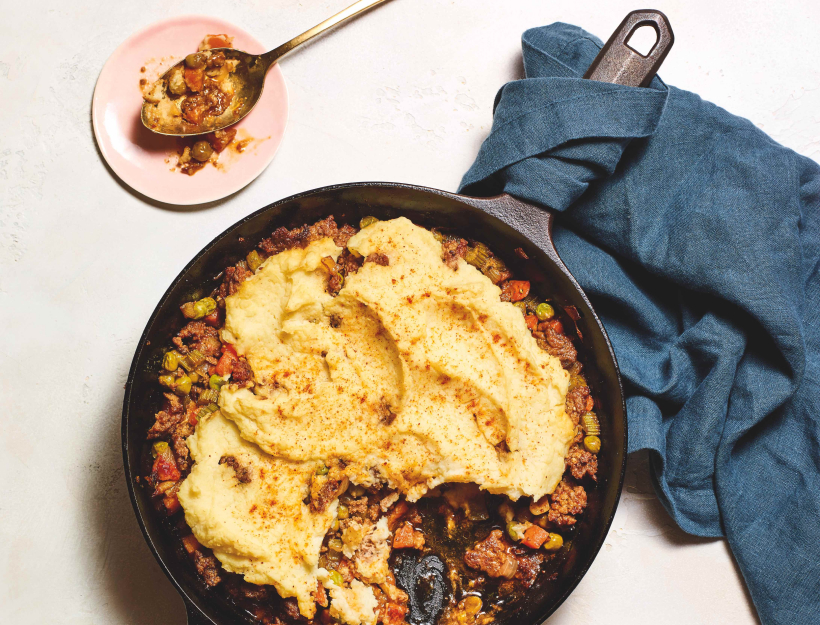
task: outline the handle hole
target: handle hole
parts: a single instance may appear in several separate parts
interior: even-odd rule
[[[649,56],[657,44],[659,39],[657,28],[652,25],[638,25],[631,33],[625,42],[625,45],[638,54],[646,58]]]

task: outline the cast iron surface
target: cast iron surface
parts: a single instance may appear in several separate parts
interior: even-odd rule
[[[674,42],[674,36],[669,21],[662,12],[650,10],[640,10],[629,13],[604,46],[583,77],[588,79],[637,87],[648,87],[670,50]],[[657,36],[657,41],[647,55],[643,55],[628,46],[628,41],[638,28],[644,26],[653,27]]]
[[[156,382],[162,354],[184,321],[178,308],[182,303],[209,293],[221,281],[217,276],[225,267],[236,263],[279,226],[295,227],[333,214],[339,222],[357,223],[366,214],[385,219],[404,216],[421,225],[455,233],[484,242],[511,264],[517,262],[513,250],[520,246],[532,260],[530,280],[536,293],[550,294],[557,307],[574,305],[582,316],[578,324],[585,340],[577,346],[595,396],[601,405],[603,450],[599,456],[599,483],[589,494],[589,506],[579,522],[575,540],[559,567],[557,580],[540,579],[529,593],[529,601],[513,613],[500,616],[498,623],[540,623],[559,606],[584,575],[605,539],[617,505],[625,467],[627,434],[625,410],[617,365],[607,336],[585,295],[557,255],[550,238],[552,214],[509,197],[471,198],[422,187],[384,183],[360,183],[313,190],[275,203],[238,222],[213,240],[176,278],[155,309],[139,343],[126,386],[122,427],[125,472],[134,507],[147,542],[168,576],[180,592],[189,608],[189,623],[233,624],[254,622],[234,606],[221,589],[208,589],[197,575],[187,555],[162,523],[162,516],[154,511],[149,490],[135,481],[150,465],[150,446],[144,437],[162,400],[161,391]]]

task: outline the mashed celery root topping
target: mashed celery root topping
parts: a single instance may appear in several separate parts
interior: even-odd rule
[[[491,493],[538,498],[553,491],[561,479],[575,426],[563,408],[570,378],[557,359],[539,348],[516,307],[499,299],[500,289],[478,270],[459,259],[456,272],[442,262],[442,246],[430,232],[402,218],[370,224],[349,240],[347,248],[358,256],[385,255],[388,264],[370,262],[348,277],[336,298],[326,292],[328,270],[322,259],[337,258],[342,251],[329,237],[270,257],[227,301],[223,335],[250,364],[256,381],[252,388],[225,385],[219,396],[220,411],[201,420],[188,444],[195,464],[178,495],[195,538],[211,549],[227,570],[242,574],[253,584],[272,584],[283,597],[296,597],[303,616],[314,615],[313,595],[319,579],[330,590],[331,614],[346,622],[375,622],[373,593],[367,585],[338,587],[318,565],[322,539],[335,520],[338,494],[350,483],[365,486],[388,484],[414,501],[441,483],[474,483]],[[374,583],[384,582],[388,550],[359,573]],[[321,506],[303,503],[326,482],[341,484]],[[358,539],[379,547],[390,536],[386,527],[375,526]],[[242,484],[226,457],[249,469],[254,479]]]

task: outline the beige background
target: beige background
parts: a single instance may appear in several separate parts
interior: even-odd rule
[[[159,1],[5,0],[0,32],[0,265],[0,397],[0,546],[0,610],[4,622],[19,624],[184,624],[183,605],[146,548],[132,513],[121,470],[119,424],[123,387],[135,344],[153,307],[173,277],[204,244],[237,219],[276,199],[314,187],[356,180],[402,181],[454,190],[488,131],[494,94],[504,82],[521,76],[519,35],[527,28],[560,20],[578,24],[606,39],[627,12],[643,3],[530,0],[395,0],[285,60],[283,68],[291,95],[291,120],[278,156],[258,180],[234,197],[195,210],[177,210],[145,201],[120,184],[102,164],[91,134],[90,105],[95,80],[108,55],[133,31],[169,15],[203,12],[231,20],[273,47],[345,6],[351,0]],[[754,122],[778,140],[808,156],[820,159],[820,4],[811,1],[663,0],[652,4],[669,15],[678,40],[661,74],[668,83],[691,90]],[[549,622],[558,625],[582,623],[753,623],[757,620],[725,542],[690,538],[677,529],[652,493],[643,456],[630,458],[627,484],[611,534],[585,580]]]

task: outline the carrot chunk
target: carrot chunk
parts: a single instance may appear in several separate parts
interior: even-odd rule
[[[396,532],[394,536],[393,545],[393,549],[412,548],[421,549],[424,544],[424,538],[422,534],[414,529],[411,523],[405,522]]]
[[[406,501],[402,499],[397,503],[389,513],[387,522],[388,524],[388,528],[392,531],[395,527],[401,517],[409,511],[409,506]]]
[[[502,291],[503,299],[515,302],[522,300],[529,294],[530,288],[530,281],[508,280],[502,286]]]
[[[522,540],[522,544],[528,547],[536,549],[540,547],[549,537],[549,533],[538,526],[534,525],[527,529]]]
[[[191,554],[199,549],[202,546],[192,533],[191,534],[182,538],[183,545],[187,553]]]
[[[224,377],[232,373],[237,357],[230,352],[226,350],[220,358],[215,368],[215,371],[218,376]]]
[[[202,90],[204,82],[204,69],[193,69],[185,67],[184,72],[184,80],[186,84],[191,91],[198,92]]]
[[[181,507],[180,503],[176,494],[172,494],[167,496],[163,498],[163,503],[166,509],[167,514],[171,515],[176,513]]]

